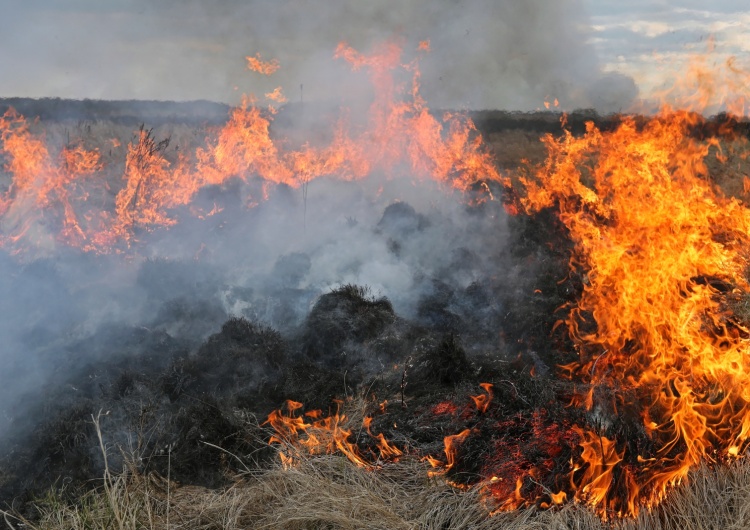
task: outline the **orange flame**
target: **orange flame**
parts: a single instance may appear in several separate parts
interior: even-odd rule
[[[251,56],[246,57],[248,69],[255,72],[265,75],[270,75],[276,72],[280,67],[278,60],[274,59],[267,61],[262,61],[260,53],[256,53],[255,57]]]
[[[458,454],[458,450],[463,442],[471,433],[471,429],[466,429],[455,435],[451,435],[444,438],[444,453],[446,457],[446,461],[444,462],[429,456],[424,459],[436,470],[428,472],[429,477],[442,476],[448,473],[456,464]]]
[[[347,440],[351,435],[351,431],[343,427],[346,421],[346,416],[339,413],[341,402],[337,402],[337,412],[324,418],[319,410],[309,412],[304,415],[314,421],[306,421],[303,416],[296,416],[295,412],[304,406],[300,403],[288,400],[284,403],[289,413],[284,414],[282,410],[273,411],[268,417],[265,423],[270,425],[274,430],[276,434],[270,438],[269,443],[278,443],[295,450],[304,449],[311,455],[324,454],[332,454],[338,451],[355,464],[364,468],[371,467],[362,457],[357,446]],[[280,451],[284,463],[288,466],[295,462],[295,458]]]
[[[750,424],[750,359],[747,355],[750,331],[730,310],[728,300],[750,295],[750,286],[745,276],[750,260],[750,211],[738,200],[726,197],[712,184],[705,159],[718,140],[699,140],[689,131],[703,119],[692,113],[668,109],[641,126],[627,118],[612,132],[601,132],[590,122],[583,137],[544,138],[550,157],[532,178],[523,179],[527,194],[521,203],[528,213],[554,207],[576,245],[571,267],[584,273],[583,293],[564,323],[577,346],[580,360],[565,367],[569,374],[592,388],[573,401],[592,411],[598,404],[595,388],[609,388],[617,397],[614,406],[619,413],[640,416],[654,453],[642,454],[611,439],[580,429],[582,453],[570,476],[576,497],[592,505],[602,514],[631,515],[658,502],[699,463],[741,453],[747,446]]]
[[[576,493],[576,497],[596,508],[603,514],[608,513],[602,510],[603,507],[614,511],[618,511],[617,499],[610,499],[608,504],[607,496],[614,481],[613,474],[617,465],[623,460],[621,451],[617,451],[615,442],[604,436],[574,426],[573,430],[582,437],[580,444],[583,450],[580,457],[581,461],[580,467],[574,466],[571,476],[572,486]],[[579,469],[582,475],[576,481]]]
[[[478,411],[481,413],[486,413],[489,406],[491,402],[493,397],[493,393],[492,389],[493,385],[490,383],[480,383],[481,388],[485,390],[486,394],[482,394],[475,396],[470,396],[474,402]]]
[[[6,156],[6,169],[12,176],[12,183],[0,199],[0,217],[6,230],[2,241],[16,245],[25,237],[37,237],[26,232],[43,210],[62,210],[62,227],[56,239],[84,250],[102,252],[121,251],[131,246],[136,232],[176,224],[175,208],[188,205],[203,186],[220,185],[231,179],[260,180],[260,192],[247,202],[251,206],[264,200],[269,184],[283,184],[296,188],[324,176],[346,180],[361,179],[376,171],[391,178],[398,176],[435,180],[463,191],[477,181],[501,180],[492,158],[470,120],[446,114],[441,121],[431,115],[419,93],[419,72],[417,63],[401,64],[402,47],[395,43],[384,44],[371,55],[362,54],[342,42],[335,53],[349,62],[353,70],[366,69],[375,87],[375,98],[370,108],[367,126],[354,134],[349,127],[347,114],[343,111],[328,146],[314,147],[307,143],[297,150],[285,150],[284,143],[273,140],[270,131],[275,108],[261,109],[252,97],[243,97],[241,105],[232,110],[226,124],[193,153],[166,151],[168,143],[156,141],[150,130],[141,130],[127,148],[125,170],[114,203],[84,204],[93,182],[108,186],[103,180],[107,173],[95,151],[87,151],[81,146],[63,150],[57,163],[42,136],[32,135],[24,118],[11,110],[0,121],[0,149]],[[249,68],[268,75],[278,69],[278,61],[262,62],[259,54],[247,58]],[[265,95],[276,104],[285,101],[280,87]],[[398,73],[412,75],[410,87],[395,81]],[[120,141],[111,139],[114,148]]]
[[[278,86],[274,90],[270,92],[265,94],[266,98],[277,103],[285,103],[287,100],[282,91],[282,87]]]
[[[86,200],[87,194],[80,186],[81,178],[92,174],[101,168],[99,152],[87,150],[79,145],[68,146],[61,150],[56,160],[51,156],[43,138],[35,136],[31,133],[24,118],[10,108],[0,119],[1,152],[6,156],[5,170],[12,174],[13,179],[9,187],[0,198],[0,214],[4,221],[4,233],[0,241],[7,243],[17,243],[34,224],[42,221],[44,210],[52,210],[59,219],[61,227],[57,237],[61,241],[79,246],[85,238],[74,203]]]
[[[304,451],[312,455],[340,453],[357,466],[370,469],[375,466],[375,462],[363,454],[356,442],[350,442],[352,431],[344,427],[347,423],[347,416],[339,412],[343,401],[335,400],[337,410],[329,416],[324,416],[320,410],[309,411],[300,416],[295,413],[304,406],[298,402],[287,400],[284,406],[286,413],[281,409],[272,412],[264,423],[270,425],[276,433],[270,438],[269,443],[278,443],[293,451]],[[392,461],[403,455],[403,451],[388,442],[382,433],[376,435],[371,432],[372,417],[365,417],[362,425],[368,434],[376,443],[379,461]],[[285,467],[293,467],[298,458],[280,451],[280,457]]]
[[[391,460],[404,454],[402,451],[387,441],[382,433],[374,435],[371,430],[372,417],[365,417],[363,421],[363,425],[370,436],[376,440],[380,458],[383,460]]]

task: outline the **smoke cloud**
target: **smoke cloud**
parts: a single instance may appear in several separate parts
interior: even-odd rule
[[[638,93],[633,80],[623,75],[604,74],[590,39],[591,27],[582,0],[516,2],[511,0],[367,2],[288,0],[269,2],[229,0],[208,3],[193,1],[66,2],[46,1],[9,6],[0,24],[0,67],[8,74],[0,85],[0,95],[105,99],[216,100],[236,104],[242,91],[260,95],[282,85],[290,100],[337,100],[358,90],[346,74],[349,65],[330,61],[336,46],[342,40],[365,52],[386,39],[402,39],[407,50],[415,50],[420,41],[430,40],[431,52],[422,58],[423,94],[433,107],[448,108],[532,110],[557,97],[564,109],[594,107],[605,112],[625,109]],[[257,53],[280,60],[281,71],[267,79],[246,72],[244,57]]]
[[[95,255],[59,248],[45,257],[27,260],[0,253],[0,331],[4,339],[0,380],[0,442],[8,436],[18,438],[40,420],[26,416],[29,408],[72,377],[98,363],[112,366],[149,348],[164,348],[166,357],[174,342],[186,351],[194,351],[206,337],[217,331],[228,317],[239,316],[278,329],[288,336],[294,337],[320,295],[346,284],[368,286],[374,296],[388,298],[399,315],[432,326],[434,315],[421,306],[440,289],[451,299],[475,284],[485,284],[501,270],[502,289],[508,289],[519,280],[504,253],[507,237],[505,213],[497,203],[484,209],[468,208],[458,194],[448,193],[436,184],[374,178],[354,183],[318,180],[311,183],[305,199],[299,191],[282,186],[272,191],[267,201],[249,210],[238,199],[245,193],[240,184],[206,198],[224,208],[208,222],[189,222],[143,235],[134,255]],[[440,311],[462,312],[455,300],[446,302]],[[491,310],[497,316],[500,305]]]

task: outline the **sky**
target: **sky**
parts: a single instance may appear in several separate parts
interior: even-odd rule
[[[750,52],[750,40],[747,32],[750,27],[750,4],[744,0],[717,0],[710,2],[699,0],[631,0],[624,2],[617,0],[586,0],[586,7],[589,12],[592,32],[591,40],[605,69],[630,75],[644,93],[684,71],[686,64],[692,57],[705,55],[712,41],[711,63],[721,63],[731,56],[742,58]]]
[[[280,85],[289,99],[339,99],[361,89],[362,83],[343,61],[332,59],[336,44],[343,39],[365,53],[382,40],[397,39],[404,44],[404,63],[416,57],[418,41],[430,39],[431,52],[420,58],[423,96],[435,107],[531,110],[556,97],[567,108],[595,106],[606,111],[622,110],[680,70],[691,55],[706,53],[709,37],[713,37],[717,61],[729,55],[743,56],[750,46],[743,32],[750,22],[750,8],[741,0],[716,0],[709,4],[696,0],[449,0],[375,0],[367,2],[335,0],[0,0],[5,5],[0,25],[0,97],[16,96],[112,99],[208,100],[237,103],[242,93],[263,94]],[[279,59],[282,68],[269,79],[247,70],[245,55]]]

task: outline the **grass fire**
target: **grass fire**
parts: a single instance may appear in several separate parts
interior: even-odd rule
[[[557,112],[554,94],[534,113],[434,111],[422,94],[421,61],[432,52],[430,42],[394,38],[363,52],[342,41],[330,55],[370,83],[368,104],[337,107],[294,101],[280,86],[231,108],[207,105],[195,119],[196,103],[179,104],[155,125],[130,117],[38,118],[22,109],[40,102],[19,100],[0,117],[0,287],[9,319],[0,325],[9,352],[0,426],[0,498],[9,528],[548,528],[741,528],[749,513],[750,348],[750,137],[745,105],[747,75],[736,59],[716,67],[696,58],[682,85],[666,92],[659,112],[600,115],[592,111]],[[250,75],[273,79],[285,65],[268,54],[246,56]],[[710,118],[702,114],[717,104],[726,111]]]

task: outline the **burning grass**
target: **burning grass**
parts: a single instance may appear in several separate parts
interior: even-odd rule
[[[33,495],[64,475],[70,488],[37,502],[32,526],[154,527],[383,528],[606,527],[599,519],[624,528],[732,528],[748,513],[748,464],[742,459],[750,443],[750,393],[747,382],[750,214],[744,203],[750,190],[747,132],[735,118],[710,121],[691,111],[667,108],[655,117],[619,116],[577,127],[564,115],[558,134],[545,134],[540,148],[525,134],[492,131],[497,161],[469,118],[447,114],[435,119],[419,94],[417,61],[402,64],[402,48],[390,42],[368,56],[341,43],[335,55],[369,74],[376,92],[365,124],[341,115],[325,145],[293,145],[270,134],[276,110],[248,98],[201,144],[186,154],[142,126],[122,151],[121,182],[115,189],[93,178],[104,170],[103,150],[67,140],[55,150],[19,115],[10,110],[0,121],[0,137],[9,183],[0,202],[5,247],[24,257],[29,247],[65,245],[84,253],[130,255],[150,248],[148,234],[159,231],[177,238],[212,217],[204,234],[218,240],[227,220],[238,220],[241,231],[274,193],[303,192],[302,232],[306,231],[309,181],[327,176],[346,182],[377,176],[388,183],[408,175],[415,188],[429,178],[440,192],[461,195],[463,232],[440,251],[428,247],[455,230],[439,215],[427,216],[403,201],[387,205],[379,222],[354,234],[374,242],[388,260],[375,260],[376,277],[386,268],[392,281],[407,270],[418,293],[408,319],[396,313],[393,302],[351,282],[314,295],[300,287],[313,265],[309,255],[297,251],[275,260],[276,278],[263,293],[290,302],[280,311],[283,333],[261,324],[261,319],[229,318],[218,333],[201,342],[218,324],[231,297],[240,311],[256,298],[248,287],[207,304],[222,275],[202,268],[203,241],[189,267],[157,259],[144,261],[136,278],[157,315],[137,331],[144,347],[120,366],[80,371],[65,390],[57,390],[38,408],[51,416],[46,426],[14,441],[17,454],[5,455],[8,495]],[[109,410],[121,431],[111,438],[117,453],[108,453],[97,409]],[[325,262],[344,278],[370,259],[357,254],[356,259]],[[295,304],[307,308],[299,324],[284,322]],[[276,64],[250,59],[253,70],[272,75]],[[104,468],[104,484],[87,491],[86,480]],[[508,240],[495,247],[493,235],[508,230]],[[195,301],[172,296],[175,291],[195,293]],[[428,258],[410,264],[410,249]],[[136,457],[125,458],[125,437]],[[110,465],[127,469],[113,478]]]
[[[161,361],[158,375],[130,371],[117,376],[102,400],[93,389],[84,402],[53,419],[57,424],[35,448],[43,458],[44,444],[62,447],[28,483],[26,492],[39,492],[56,472],[74,477],[76,488],[49,496],[32,523],[46,526],[51,518],[85,517],[102,524],[163,525],[167,516],[159,475],[178,479],[170,482],[170,517],[184,517],[185,524],[209,527],[219,518],[229,526],[357,528],[355,521],[375,521],[366,527],[441,527],[442,517],[459,517],[448,526],[541,528],[575,524],[604,527],[588,508],[610,518],[639,512],[632,528],[667,528],[692,514],[697,496],[708,496],[713,487],[726,504],[747,502],[734,496],[747,472],[742,462],[725,472],[718,468],[694,472],[688,489],[659,491],[669,499],[653,511],[644,511],[627,477],[638,458],[658,457],[659,447],[643,428],[638,412],[621,403],[639,403],[636,393],[618,381],[560,380],[553,365],[577,362],[585,338],[555,325],[560,317],[572,323],[570,310],[593,283],[578,261],[568,266],[579,242],[570,236],[570,219],[547,207],[510,219],[512,264],[534,264],[536,275],[520,302],[505,285],[487,277],[460,290],[438,278],[417,305],[413,322],[398,316],[387,299],[373,296],[367,288],[346,284],[317,298],[302,327],[284,334],[245,319],[231,319],[192,354],[175,347],[174,356]],[[560,135],[546,139],[553,161],[538,167],[534,182],[523,170],[512,181],[528,184],[521,202],[551,189],[560,195],[555,206],[576,207],[580,202],[563,195],[572,189],[584,194],[607,189],[595,180],[597,166],[605,157],[593,147],[568,167],[567,150],[575,152],[577,142],[602,141],[591,125],[590,136]],[[149,456],[97,493],[79,489],[101,463],[89,454],[92,434],[86,415],[98,404],[114,408],[129,428],[136,424],[138,450]],[[431,221],[406,203],[395,203],[386,208],[374,231],[388,241],[388,251],[399,257],[410,239],[431,228]],[[162,260],[147,260],[138,274],[154,303],[202,276],[216,283],[197,263],[181,266]],[[742,173],[744,140],[733,138],[714,141],[700,155],[714,159],[724,152]],[[308,256],[294,253],[274,265],[279,277],[296,284],[310,267]],[[559,167],[580,169],[580,187],[533,187]],[[261,439],[259,422],[250,430],[244,422],[254,413],[262,416],[289,399],[277,417],[275,434]],[[731,326],[747,326],[747,296],[733,290],[724,303],[734,314]],[[725,513],[711,504],[698,510],[725,528],[744,507],[737,503]],[[703,274],[697,283],[719,295],[731,291],[717,275]],[[287,471],[269,463],[268,439],[281,443]],[[477,258],[463,249],[444,279]],[[255,455],[262,460],[250,473],[233,455]],[[346,397],[367,390],[354,415]],[[624,118],[614,134],[644,129]],[[314,506],[304,517],[283,498]],[[714,171],[707,168],[700,187],[709,195]],[[494,215],[489,205],[472,205],[476,215]],[[697,459],[681,471],[680,479],[705,460]],[[417,509],[397,503],[398,498],[416,499]],[[592,356],[591,374],[606,364]],[[335,398],[342,399],[347,417],[338,414]],[[567,403],[583,404],[588,391],[591,406],[565,407]],[[160,151],[148,132],[151,148],[145,156]],[[592,332],[584,321],[575,331]],[[353,470],[350,460],[371,471]],[[370,504],[355,508],[351,498]],[[611,219],[599,228],[612,228],[616,223]],[[349,460],[328,454],[342,451]],[[180,494],[191,500],[176,504]],[[71,476],[67,467],[80,463]],[[726,453],[713,460],[726,463]],[[603,488],[594,495],[589,485]]]

